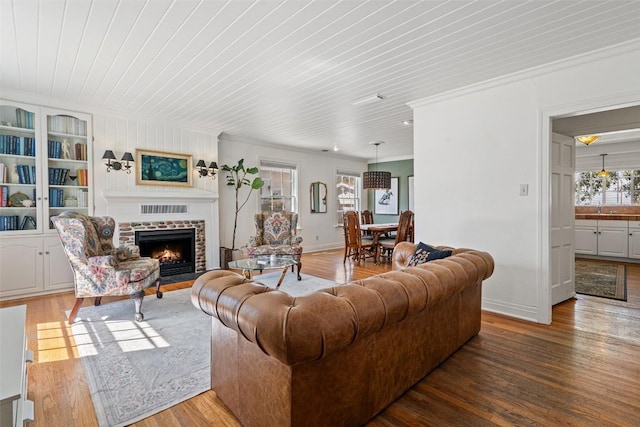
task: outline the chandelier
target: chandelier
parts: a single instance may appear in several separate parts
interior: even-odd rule
[[[389,172],[375,170],[373,171],[368,171],[363,173],[363,189],[387,189],[391,188],[391,173]],[[376,161],[375,166],[377,169],[378,157],[378,146],[385,141],[374,141],[369,143],[376,146]]]

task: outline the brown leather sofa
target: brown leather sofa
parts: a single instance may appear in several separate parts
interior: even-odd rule
[[[454,249],[452,256],[411,268],[403,268],[415,248],[414,244],[406,242],[398,245],[394,251],[394,271],[315,292],[301,297],[293,297],[246,279],[242,275],[224,270],[211,271],[200,276],[192,286],[192,303],[212,317],[212,357],[211,370],[212,388],[244,426],[358,426],[370,419],[419,381],[471,338],[480,331],[482,281],[492,275],[494,263],[489,253],[467,249]]]

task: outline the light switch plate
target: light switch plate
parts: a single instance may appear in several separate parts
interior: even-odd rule
[[[528,184],[520,184],[520,193],[519,191],[520,196],[527,196],[528,194]]]

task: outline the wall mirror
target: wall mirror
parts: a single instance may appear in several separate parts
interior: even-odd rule
[[[310,201],[311,213],[327,213],[327,187],[325,183],[319,182],[312,182],[310,188]]]

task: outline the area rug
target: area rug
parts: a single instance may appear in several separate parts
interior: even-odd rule
[[[106,302],[101,305],[81,308],[72,327],[72,331],[85,372],[97,417],[100,426],[124,426],[145,418],[210,389],[210,348],[211,318],[193,305],[190,299],[191,288],[166,292],[161,300],[152,295],[145,298],[142,305],[144,321],[134,322],[134,304],[132,300]]]
[[[626,276],[626,267],[620,264],[602,261],[575,259],[575,287],[576,293],[613,299],[627,301]]]
[[[279,289],[280,290],[287,293],[292,296],[301,296],[309,294],[317,290],[337,286],[336,282],[301,273],[301,279],[299,282],[296,275],[290,271],[288,271]],[[281,274],[281,270],[277,272],[271,272],[253,276],[254,281],[262,283],[268,287],[275,288],[276,285]]]

